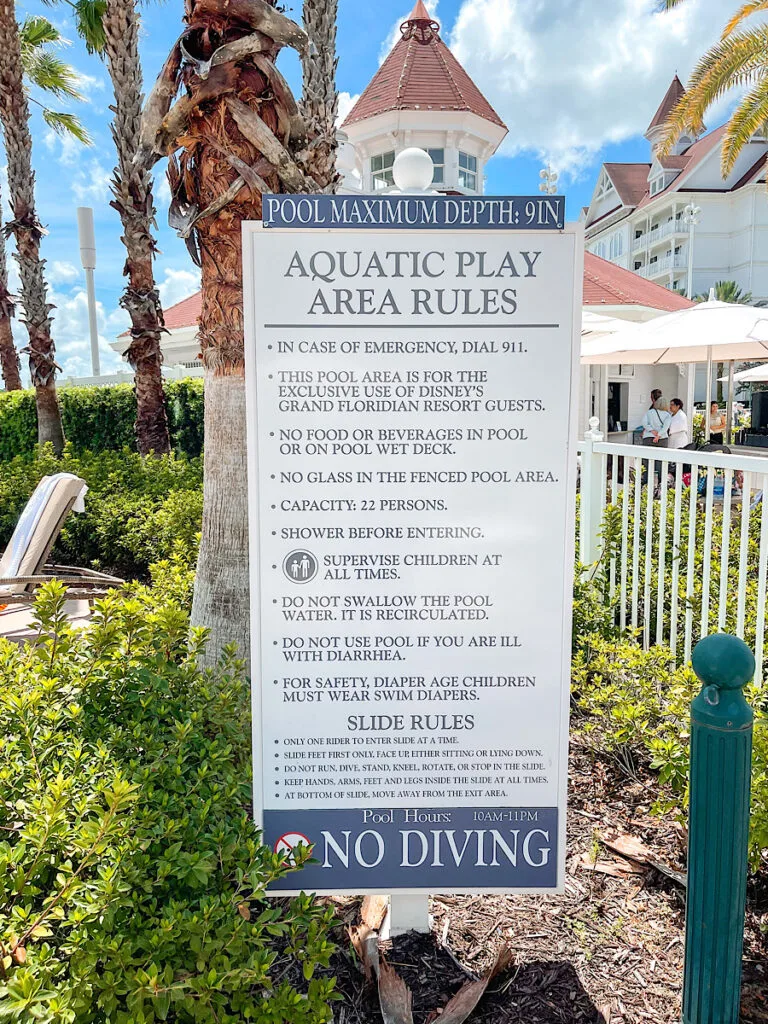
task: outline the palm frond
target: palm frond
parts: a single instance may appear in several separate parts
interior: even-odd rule
[[[733,170],[739,155],[756,133],[768,124],[768,77],[760,80],[752,90],[745,97],[731,117],[727,125],[722,147],[722,171],[724,179]]]
[[[759,12],[768,10],[768,0],[747,0],[734,14],[730,19],[723,31],[723,38],[734,32],[746,19]]]
[[[41,16],[28,16],[20,26],[19,31],[22,53],[29,48],[36,48],[52,44],[61,44],[63,40],[59,31],[48,19]]]
[[[43,51],[36,50],[22,56],[24,71],[29,83],[45,92],[56,96],[60,98],[64,97],[83,102],[84,98],[79,90],[80,78],[74,68],[53,54]]]
[[[685,2],[685,0],[659,0],[659,7],[661,11],[674,9],[675,7],[680,6],[681,3]]]
[[[43,107],[43,117],[47,125],[58,135],[70,135],[85,145],[92,145],[92,139],[87,130],[77,117],[71,113],[54,111]]]
[[[103,22],[107,4],[106,0],[76,0],[74,5],[78,31],[84,41],[89,53],[102,53],[106,42]]]
[[[698,133],[703,130],[705,113],[710,106],[734,87],[754,84],[765,76],[768,51],[768,26],[760,26],[749,31],[739,32],[720,40],[700,59],[691,76],[686,93],[676,106],[665,125],[665,131],[659,147],[659,153],[662,157],[668,154],[682,133],[691,130]]]

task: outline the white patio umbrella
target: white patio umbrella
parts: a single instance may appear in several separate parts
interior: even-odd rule
[[[612,316],[596,313],[589,309],[584,309],[582,313],[582,329],[581,333],[582,339],[588,339],[592,340],[614,334],[631,326],[630,322]]]
[[[764,382],[768,381],[768,363],[738,372],[734,374],[734,381],[741,384],[746,384],[756,382]],[[720,380],[727,381],[729,377],[720,378]]]
[[[666,315],[599,339],[583,341],[581,361],[585,364],[628,363],[651,365],[708,362],[708,393],[711,387],[712,363],[768,358],[768,309],[711,300],[696,306]],[[706,413],[706,436],[709,437],[710,394],[708,394]]]

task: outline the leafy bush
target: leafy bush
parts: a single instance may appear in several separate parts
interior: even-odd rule
[[[111,570],[126,578],[146,577],[150,564],[176,553],[190,563],[194,561],[202,516],[202,460],[179,455],[157,458],[144,458],[130,451],[75,454],[68,445],[63,458],[57,461],[50,450],[39,451],[34,458],[20,457],[0,464],[0,549],[6,544],[25,504],[41,477],[58,472],[70,472],[82,477],[88,485],[85,514],[68,517],[53,554],[56,561]]]
[[[60,387],[59,392],[65,435],[74,452],[135,449],[134,427],[136,416],[136,401],[132,384],[99,387]],[[164,382],[171,437],[174,450],[194,458],[201,456],[203,445],[203,381],[197,377]],[[22,455],[32,456],[37,442],[37,430],[34,390],[9,392],[0,392],[0,462]]]
[[[603,638],[593,634],[574,657],[573,684],[577,728],[587,737],[593,737],[595,751],[612,757],[620,769],[633,776],[639,761],[657,771],[663,794],[656,802],[656,811],[682,813],[686,805],[689,770],[689,741],[690,703],[702,686],[689,668],[674,668],[669,650],[659,646],[645,652],[632,638],[621,641]],[[759,709],[759,691],[754,687],[747,696],[758,710],[755,725],[752,790],[751,859],[754,867],[764,864],[768,849],[768,718]]]
[[[265,888],[289,868],[261,842],[247,811],[251,802],[249,694],[242,664],[227,654],[216,671],[202,673],[195,667],[203,636],[189,637],[188,615],[154,588],[137,587],[127,597],[114,594],[99,603],[91,626],[79,633],[66,624],[60,584],[44,586],[36,607],[41,632],[39,645],[17,646],[0,640],[0,976],[0,1016],[14,1022],[132,1024],[162,1020],[180,1023],[227,1024],[251,1020],[266,1024],[318,1024],[330,1020],[334,983],[324,970],[332,953],[332,913],[305,896],[277,902],[265,899]]]

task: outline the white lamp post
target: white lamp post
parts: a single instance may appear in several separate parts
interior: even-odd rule
[[[699,224],[702,211],[700,207],[691,202],[684,208],[684,220],[689,229],[688,266],[687,297],[693,299],[693,255],[695,228]]]
[[[539,186],[539,191],[545,194],[554,195],[558,193],[558,182],[559,176],[556,172],[552,171],[549,163],[546,168],[541,170],[539,175],[542,180]]]
[[[88,307],[92,371],[94,377],[100,377],[100,368],[94,275],[96,264],[96,250],[93,209],[85,207],[78,207],[77,215],[81,262],[85,272]]]

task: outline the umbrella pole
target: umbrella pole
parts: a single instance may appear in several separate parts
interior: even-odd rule
[[[707,372],[706,401],[705,408],[705,433],[704,435],[705,443],[709,443],[710,439],[711,416],[712,371],[713,364],[712,355],[712,346],[708,347]]]
[[[727,409],[726,436],[726,444],[730,444],[732,440],[733,429],[734,425],[734,408],[735,394],[734,371],[735,362],[732,359],[729,364],[728,402]]]

